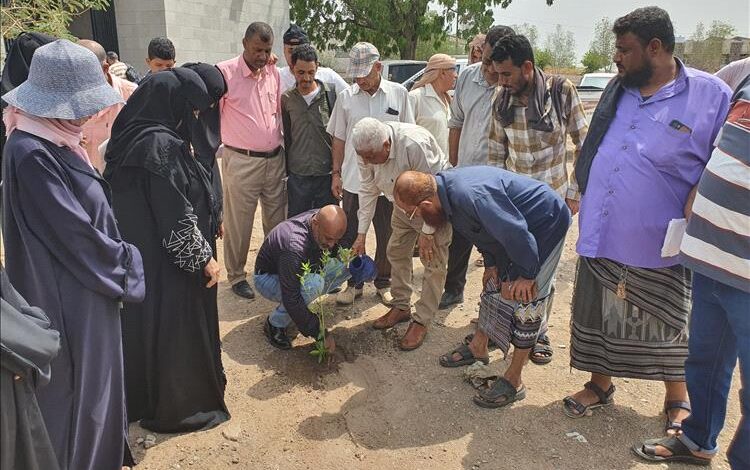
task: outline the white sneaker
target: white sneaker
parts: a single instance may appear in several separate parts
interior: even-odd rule
[[[393,297],[390,291],[390,288],[379,288],[381,289],[377,289],[377,293],[380,298],[382,303],[387,306],[392,306],[393,301]]]
[[[342,305],[350,305],[354,303],[355,299],[361,297],[363,293],[363,289],[361,288],[348,287],[343,291],[339,292],[336,297],[336,303]]]

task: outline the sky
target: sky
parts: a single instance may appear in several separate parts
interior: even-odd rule
[[[577,56],[579,60],[588,49],[593,36],[594,25],[601,17],[608,17],[613,20],[637,8],[654,4],[668,11],[673,23],[676,36],[689,37],[693,32],[697,23],[702,22],[707,26],[714,20],[720,20],[732,24],[736,30],[736,35],[750,37],[750,0],[653,0],[649,1],[633,0],[622,2],[610,0],[555,0],[553,6],[547,6],[545,0],[514,0],[507,9],[495,8],[495,24],[520,24],[527,23],[536,25],[539,32],[539,42],[543,45],[547,34],[553,30],[556,24],[561,24],[564,29],[574,32]]]

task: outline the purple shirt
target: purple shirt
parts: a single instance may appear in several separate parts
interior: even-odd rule
[[[616,114],[594,157],[587,188],[581,202],[577,251],[580,256],[607,258],[634,267],[657,268],[678,264],[677,257],[662,258],[660,254],[669,220],[684,218],[684,208],[689,192],[696,185],[711,154],[714,141],[727,115],[731,94],[726,84],[711,75],[685,66],[680,61],[677,78],[663,87],[646,101],[642,98],[638,89],[626,88],[618,104]]]

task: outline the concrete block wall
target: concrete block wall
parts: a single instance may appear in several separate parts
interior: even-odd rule
[[[276,0],[115,0],[116,13],[121,59],[132,64],[140,71],[144,70],[148,43],[154,36],[167,36],[175,43],[177,63],[196,62],[216,63],[239,55],[242,50],[241,40],[248,25],[255,21],[264,21],[273,27],[275,38],[273,50],[283,62],[282,42],[281,38],[289,23],[289,2]]]
[[[263,21],[271,25],[274,31],[274,52],[283,58],[281,36],[288,26],[289,20],[289,2],[276,0],[165,0],[167,36],[174,42],[177,52],[177,62],[199,61],[209,63],[216,63],[239,55],[242,51],[241,41],[248,25],[255,21]]]
[[[117,33],[121,60],[132,65],[142,73],[146,70],[145,60],[147,56],[147,49],[149,41],[155,37],[167,35],[164,2],[160,0],[113,0],[117,24]]]

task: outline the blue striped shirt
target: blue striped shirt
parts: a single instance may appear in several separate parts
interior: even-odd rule
[[[681,247],[682,262],[685,266],[701,274],[746,292],[750,292],[750,81],[746,80],[745,85],[736,92],[730,113],[718,139],[717,145],[700,180],[689,223]]]

